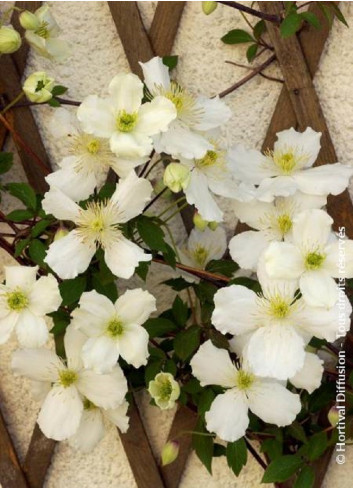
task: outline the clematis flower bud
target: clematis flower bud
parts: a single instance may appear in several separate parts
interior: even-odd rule
[[[213,231],[215,231],[217,228],[219,223],[215,221],[210,222],[208,223],[208,227]]]
[[[167,442],[164,446],[162,450],[161,457],[161,466],[165,466],[175,461],[179,454],[179,451],[180,447],[178,442],[174,440],[172,440]]]
[[[193,220],[194,226],[200,231],[204,231],[207,227],[209,224],[209,222],[203,219],[201,215],[197,212],[194,213]]]
[[[170,163],[165,170],[163,179],[164,183],[171,191],[175,193],[179,192],[187,187],[190,181],[190,171],[185,165],[178,163]]]
[[[334,427],[337,426],[337,425],[339,421],[339,412],[336,406],[332,406],[327,415],[329,423]]]
[[[215,11],[218,5],[216,1],[203,1],[202,4],[202,8],[203,12],[207,15],[209,15]]]
[[[23,86],[23,90],[27,97],[30,101],[38,103],[42,103],[46,102],[52,98],[52,90],[54,86],[54,79],[50,77],[44,72],[35,72],[26,78]]]
[[[157,374],[154,380],[149,382],[148,390],[150,394],[154,400],[157,406],[164,410],[173,408],[180,394],[180,389],[179,385],[175,380],[172,374],[166,372],[162,372]]]
[[[33,13],[27,10],[25,10],[20,14],[19,19],[21,25],[24,29],[29,30],[35,30],[39,28],[40,24],[40,22],[37,16]]]
[[[20,47],[22,42],[20,34],[11,26],[2,26],[0,29],[0,54],[10,54],[16,52]]]

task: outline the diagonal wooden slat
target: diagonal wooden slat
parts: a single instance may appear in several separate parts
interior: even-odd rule
[[[161,56],[161,57],[170,55],[173,47],[174,42],[178,29],[181,17],[186,3],[182,1],[167,2],[163,1],[162,2],[158,2],[152,24],[148,34],[149,39],[155,55]]]

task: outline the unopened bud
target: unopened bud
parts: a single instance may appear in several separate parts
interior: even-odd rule
[[[197,212],[196,211],[193,217],[193,221],[194,225],[198,230],[203,231],[206,229],[209,223],[209,222],[203,219],[201,215]]]
[[[164,446],[162,450],[161,457],[161,466],[165,466],[175,461],[179,454],[179,448],[180,450],[179,444],[177,441],[173,440],[167,442]]]
[[[59,227],[55,234],[54,239],[54,241],[60,240],[60,239],[65,237],[70,232],[64,227]]]
[[[336,406],[332,406],[327,415],[329,423],[334,427],[337,426],[337,425],[339,421],[339,411]]]
[[[20,47],[22,42],[20,34],[11,26],[2,26],[0,29],[0,54],[10,54],[16,52]]]
[[[34,14],[31,12],[27,10],[25,10],[20,14],[19,19],[21,26],[26,30],[34,30],[38,29],[40,25],[40,21],[38,17]]]
[[[202,8],[203,12],[207,15],[209,15],[215,11],[218,5],[216,1],[203,1],[202,4]]]
[[[164,183],[172,192],[177,193],[186,188],[190,181],[190,172],[189,168],[182,164],[178,163],[170,163],[165,170],[163,180]]]
[[[208,227],[213,231],[215,231],[217,228],[219,223],[215,221],[210,222],[208,223]]]
[[[30,101],[37,103],[42,103],[46,102],[52,98],[52,90],[54,87],[54,79],[50,77],[44,72],[35,72],[26,78],[23,86],[23,90]]]

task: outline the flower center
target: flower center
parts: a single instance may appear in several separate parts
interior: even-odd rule
[[[115,318],[109,322],[107,327],[106,332],[110,337],[115,338],[122,335],[122,334],[124,330],[123,323],[117,318]]]
[[[118,223],[120,217],[119,210],[115,204],[108,201],[107,203],[103,202],[88,202],[86,209],[81,210],[79,218],[77,220],[77,231],[83,241],[87,240],[90,242],[94,241],[103,247],[103,248],[117,241],[122,233],[119,230]]]
[[[237,377],[236,381],[238,389],[242,390],[246,390],[251,387],[255,379],[254,375],[244,371],[245,370],[240,369],[239,371],[238,369]]]
[[[195,163],[198,168],[205,168],[212,166],[216,164],[218,159],[218,155],[217,152],[212,150],[208,150],[203,158],[196,160]]]
[[[306,269],[311,270],[315,270],[321,267],[326,257],[326,255],[316,252],[312,252],[306,255],[305,262]]]
[[[39,92],[40,91],[44,88],[45,88],[45,82],[43,80],[39,80],[37,83],[37,85],[35,89],[35,92]]]
[[[292,221],[289,215],[288,214],[284,214],[279,216],[278,215],[277,222],[279,229],[283,236],[285,235],[291,230],[292,226]]]
[[[22,291],[18,289],[14,291],[7,294],[7,303],[9,308],[14,311],[20,311],[24,309],[28,306],[29,302],[29,300],[26,294]]]
[[[274,317],[280,319],[281,319],[285,318],[288,314],[290,310],[290,304],[287,302],[282,298],[278,296],[273,298],[270,301],[270,314]]]
[[[69,387],[77,381],[78,377],[76,372],[72,370],[61,370],[59,373],[59,381],[62,386],[66,388]]]
[[[208,257],[208,251],[203,246],[199,245],[198,245],[193,252],[193,256],[195,261],[201,266],[205,266],[204,265]]]
[[[40,24],[40,25],[34,32],[34,33],[43,38],[46,39],[49,37],[48,23],[44,21]]]
[[[100,145],[100,141],[96,139],[92,139],[87,145],[86,147],[88,152],[93,155],[97,154],[100,149],[101,143]]]
[[[170,396],[171,396],[173,389],[170,381],[167,378],[160,384],[159,389],[159,396],[161,400],[169,400]]]
[[[308,160],[308,156],[304,154],[300,154],[300,152],[297,148],[289,147],[285,147],[287,148],[278,149],[274,151],[269,150],[264,153],[281,171],[282,174],[287,175],[291,174],[295,169],[299,167],[303,167]]]
[[[118,115],[118,116],[116,120],[116,127],[118,131],[123,132],[131,132],[135,127],[137,123],[138,115],[136,112],[131,114],[126,112],[125,110],[121,110]]]

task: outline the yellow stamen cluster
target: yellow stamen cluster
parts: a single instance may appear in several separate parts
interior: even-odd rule
[[[33,32],[37,35],[45,39],[47,39],[49,36],[48,23],[44,21],[40,24],[40,26]]]
[[[90,242],[94,241],[95,242],[104,248],[106,246],[119,238],[121,234],[118,223],[119,221],[119,209],[111,202],[88,202],[86,209],[82,209],[79,217],[77,220],[77,232],[81,237],[83,241],[87,240]]]
[[[314,270],[319,269],[322,265],[326,257],[326,255],[318,252],[311,252],[306,255],[305,260],[305,265],[306,269],[310,270]]]
[[[290,310],[290,303],[281,297],[279,296],[276,296],[272,297],[269,303],[269,311],[270,315],[278,319],[284,319],[288,314]]]
[[[124,110],[121,110],[118,115],[116,121],[116,127],[118,131],[123,132],[131,132],[135,127],[137,123],[138,118],[138,114],[136,113],[128,113]]]
[[[308,156],[304,154],[300,154],[300,152],[297,148],[287,147],[286,148],[274,150],[274,151],[269,150],[265,152],[265,156],[271,160],[281,171],[282,175],[289,175],[293,173],[293,171],[299,168],[302,168],[308,160]]]
[[[117,338],[115,337],[121,336],[124,330],[122,322],[117,318],[113,318],[108,324],[106,331],[107,335],[113,338]]]
[[[277,217],[277,224],[280,231],[283,236],[287,234],[291,229],[293,224],[292,221],[291,217],[287,214],[282,214]]]
[[[199,159],[198,158],[195,162],[196,167],[200,168],[204,168],[213,166],[217,164],[218,162],[218,154],[217,152],[212,150],[208,150],[203,158]]]
[[[203,267],[204,266],[209,254],[208,250],[202,246],[200,245],[198,245],[193,251],[193,257],[196,262],[201,266]]]
[[[237,373],[236,384],[239,390],[246,390],[250,388],[253,383],[256,377],[252,374],[240,369]]]
[[[7,293],[7,303],[9,308],[14,311],[18,312],[24,309],[28,306],[29,302],[29,300],[27,296],[24,292],[19,289],[15,290],[15,291]]]
[[[72,370],[63,370],[59,372],[59,381],[62,386],[66,388],[69,387],[77,381],[78,377],[76,372]]]

